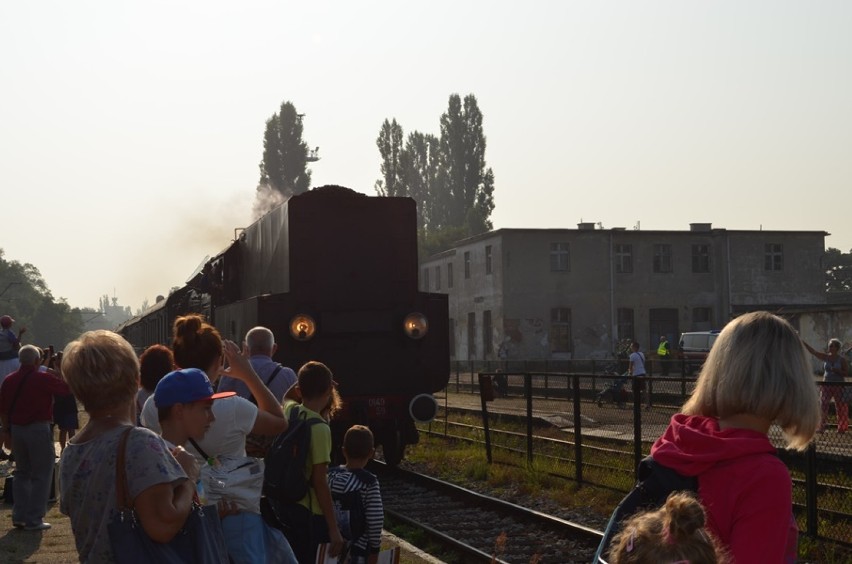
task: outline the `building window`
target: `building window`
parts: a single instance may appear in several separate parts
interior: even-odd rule
[[[435,284],[436,290],[440,290],[441,288],[441,271],[440,266],[436,266],[435,269]]]
[[[571,312],[569,308],[552,308],[551,312],[550,337],[551,353],[568,353],[572,352],[571,326]]]
[[[485,247],[485,269],[487,275],[492,274],[492,247],[493,246],[489,245]]]
[[[673,271],[672,266],[672,246],[669,244],[654,244],[653,272],[658,273],[669,273]]]
[[[706,244],[694,244],[692,247],[692,269],[693,273],[706,273],[710,272],[710,245]]]
[[[475,342],[475,314],[476,313],[472,312],[468,314],[467,335],[468,355],[468,359],[473,359],[476,357]]]
[[[429,291],[430,287],[429,270],[428,268],[424,268],[423,271],[423,279],[424,291]]]
[[[470,277],[471,265],[471,261],[470,252],[464,252],[464,275],[465,279],[469,279]]]
[[[561,272],[570,270],[570,262],[569,245],[566,241],[561,243],[550,243],[550,270],[553,272]]]
[[[775,271],[779,271],[783,270],[783,245],[779,244],[765,244],[765,270]]]
[[[631,308],[617,308],[617,337],[619,340],[626,339],[634,339],[634,310]]]
[[[633,273],[632,249],[632,245],[626,244],[616,244],[615,248],[616,273]]]
[[[455,332],[456,326],[454,318],[449,318],[449,351],[451,357],[455,357],[456,353],[456,339]]]
[[[483,354],[485,359],[493,352],[492,333],[492,324],[491,311],[486,309],[483,313]]]
[[[454,263],[451,262],[447,263],[447,273],[448,279],[447,284],[448,288],[452,288],[453,286],[453,264]]]
[[[697,307],[693,309],[693,323],[709,323],[711,320],[711,307]]]

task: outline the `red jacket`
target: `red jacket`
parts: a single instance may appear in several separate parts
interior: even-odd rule
[[[765,434],[745,429],[720,429],[716,418],[678,414],[672,417],[669,427],[652,447],[651,454],[655,460],[685,475],[698,477],[699,496],[708,516],[708,527],[729,550],[735,564],[796,562],[798,531],[792,511],[792,483],[788,470],[775,454],[776,451]]]
[[[10,374],[4,379],[0,388],[0,413],[13,425],[26,425],[36,422],[44,421],[49,422],[53,420],[53,395],[67,395],[71,394],[69,387],[62,379],[55,375],[39,371],[37,366],[22,366],[19,370]],[[23,386],[10,418],[9,410],[22,381]],[[24,381],[25,374],[29,375]]]

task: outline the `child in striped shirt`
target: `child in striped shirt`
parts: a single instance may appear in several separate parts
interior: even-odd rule
[[[376,564],[380,549],[383,520],[383,508],[378,480],[375,475],[364,469],[375,453],[373,435],[369,428],[361,425],[354,425],[344,435],[343,452],[347,463],[343,466],[330,468],[328,472],[328,480],[334,504],[337,521],[342,535],[349,543],[350,561],[354,564]]]

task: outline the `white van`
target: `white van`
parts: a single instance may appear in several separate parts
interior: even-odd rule
[[[695,371],[700,369],[719,334],[719,331],[703,331],[699,332],[686,332],[681,334],[678,347],[679,357],[683,364],[685,374],[690,375]]]

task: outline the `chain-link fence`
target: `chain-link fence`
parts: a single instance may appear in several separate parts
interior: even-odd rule
[[[693,391],[695,377],[682,376],[673,368],[667,377],[649,376],[642,383],[624,375],[617,361],[570,361],[514,361],[514,365],[531,369],[522,371],[513,369],[513,361],[467,363],[456,365],[447,390],[444,409],[440,415],[444,433],[468,439],[473,435],[483,444],[488,460],[520,458],[539,469],[584,483],[625,491],[633,486],[635,467]],[[852,537],[852,432],[847,432],[847,397],[852,398],[852,384],[828,385],[816,381],[821,391],[826,416],[824,428],[805,453],[783,450],[782,431],[773,425],[769,436],[792,475],[794,507],[801,531],[812,536],[848,543]]]

